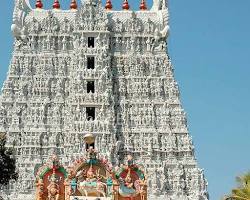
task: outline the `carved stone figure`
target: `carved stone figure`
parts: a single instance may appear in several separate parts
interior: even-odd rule
[[[167,8],[167,0],[153,0],[153,5],[151,10],[155,11],[159,10],[163,10]]]

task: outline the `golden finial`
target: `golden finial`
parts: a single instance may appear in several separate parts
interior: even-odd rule
[[[94,143],[95,141],[95,136],[93,134],[89,133],[88,133],[84,135],[84,139],[85,143],[89,145]]]

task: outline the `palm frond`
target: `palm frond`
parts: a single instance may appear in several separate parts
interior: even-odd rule
[[[246,173],[241,176],[236,177],[236,181],[238,182],[238,188],[233,189],[231,193],[231,195],[225,197],[224,199],[227,200],[250,200],[250,172]]]

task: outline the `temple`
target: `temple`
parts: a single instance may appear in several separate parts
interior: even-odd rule
[[[0,97],[0,131],[8,134],[8,147],[14,148],[19,176],[19,180],[1,189],[0,195],[7,199],[18,200],[145,200],[208,200],[207,184],[203,171],[198,167],[191,138],[188,131],[186,117],[180,101],[179,89],[174,77],[173,70],[167,47],[167,40],[169,33],[169,17],[167,0],[153,0],[153,7],[148,9],[147,0],[137,0],[139,11],[132,11],[130,7],[131,0],[121,0],[121,11],[113,10],[113,0],[106,0],[103,6],[101,0],[70,0],[68,10],[61,10],[61,0],[55,0],[48,10],[44,9],[45,0],[36,0],[34,9],[30,5],[29,0],[16,0],[11,28],[14,38],[14,49],[7,76]]]

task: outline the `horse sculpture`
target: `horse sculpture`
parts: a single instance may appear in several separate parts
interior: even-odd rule
[[[106,185],[100,182],[95,184],[97,185],[93,187],[91,186],[81,186],[81,184],[78,188],[82,195],[86,197],[90,196],[91,194],[95,194],[95,196],[102,197],[106,197]]]

